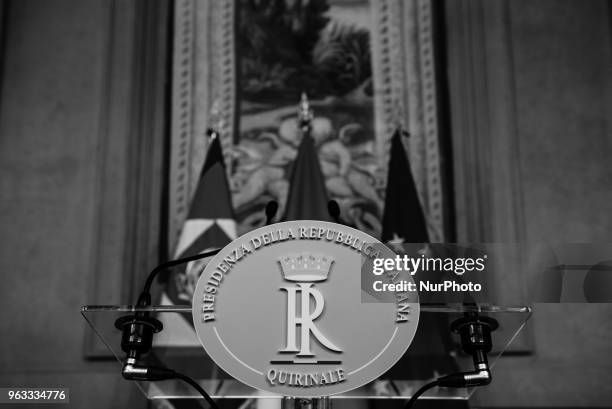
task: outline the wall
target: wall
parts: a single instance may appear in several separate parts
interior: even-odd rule
[[[129,302],[133,293],[132,282],[139,281],[140,276],[131,274],[128,265],[139,271],[157,263],[158,222],[161,199],[161,151],[164,144],[159,131],[141,128],[141,119],[154,127],[159,124],[148,116],[147,105],[158,105],[154,92],[144,92],[140,82],[155,79],[147,76],[139,60],[156,67],[161,65],[149,60],[141,45],[148,26],[142,23],[147,7],[142,2],[102,0],[20,0],[3,2],[5,18],[0,105],[0,272],[2,280],[0,287],[0,386],[70,387],[71,408],[146,407],[146,401],[134,385],[121,378],[119,364],[94,342],[91,331],[80,314],[80,307],[85,304]],[[139,266],[139,247],[146,247],[146,266]],[[157,78],[146,90],[154,90],[165,85]],[[86,359],[86,355],[100,355],[100,350],[107,356],[97,360]],[[139,240],[146,232],[138,229],[137,223],[147,226],[147,240]],[[151,191],[139,177],[159,187]],[[125,247],[128,242],[138,242],[135,248]],[[147,103],[141,103],[141,94],[148,96]],[[148,145],[160,147],[155,151],[146,150]],[[148,155],[145,162],[139,154]]]
[[[485,0],[455,1],[446,1],[448,67],[456,177],[467,187],[480,180],[481,191],[476,190],[471,198],[458,190],[458,215],[462,217],[464,239],[508,241],[508,233],[504,228],[510,219],[514,230],[511,239],[530,242],[610,242],[612,238],[612,163],[612,77],[610,5],[606,1],[538,0]],[[495,368],[493,384],[475,394],[474,403],[487,407],[575,407],[612,406],[612,361],[609,341],[612,337],[612,309],[609,305],[565,304],[541,304],[535,306],[534,316],[529,325],[532,335],[532,355],[503,357]],[[495,177],[505,179],[505,184],[495,183]]]

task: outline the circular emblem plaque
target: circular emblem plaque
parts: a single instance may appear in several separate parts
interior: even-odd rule
[[[379,377],[401,358],[412,341],[418,324],[419,306],[416,292],[389,302],[366,301],[362,296],[361,267],[366,259],[394,257],[394,253],[371,236],[346,226],[327,222],[303,220],[275,224],[249,232],[228,245],[208,263],[197,284],[193,300],[193,316],[196,332],[204,348],[216,364],[236,379],[256,388],[285,396],[310,397],[334,395],[355,389]]]

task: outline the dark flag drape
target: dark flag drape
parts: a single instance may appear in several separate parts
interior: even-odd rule
[[[204,251],[208,248],[222,247],[231,241],[236,235],[236,227],[229,186],[226,175],[224,159],[219,138],[213,138],[210,144],[197,187],[193,197],[188,215],[184,225],[176,248],[175,257],[187,257]]]
[[[382,223],[382,233],[381,238],[383,242],[400,240],[406,243],[425,243],[429,241],[424,214],[419,199],[407,156],[402,143],[401,130],[398,129],[392,138],[390,159],[388,167],[388,174],[385,201],[385,208]]]
[[[398,129],[392,138],[387,183],[381,238],[383,242],[400,243],[429,243],[426,219],[419,198],[407,155],[402,142],[402,131]],[[450,354],[453,348],[448,320],[444,314],[421,314],[417,332],[407,354],[384,376],[389,379],[403,379],[426,380],[457,371],[458,367]],[[468,407],[465,403],[456,404],[438,400],[434,405],[427,402],[419,402],[418,408],[454,408]],[[416,282],[422,279],[439,280],[439,273],[427,271],[428,277],[413,276]],[[420,303],[428,302],[420,294]],[[413,249],[426,246],[409,246]]]
[[[206,157],[190,207],[188,215],[182,229],[175,251],[174,258],[186,257],[224,246],[236,238],[236,226],[221,145],[218,137],[213,137],[210,142]],[[190,373],[202,378],[222,378],[227,375],[216,373],[214,362],[194,367],[194,363],[201,354],[201,346],[196,335],[190,314],[162,314],[158,316],[165,329],[156,335],[155,342],[157,346],[180,348],[181,352],[172,358],[172,366],[176,371]],[[189,305],[199,276],[211,258],[191,262],[182,267],[178,267],[170,274],[165,291],[162,295],[162,304],[175,304]],[[181,409],[201,408],[200,403],[177,399],[164,400],[164,405],[170,408]]]
[[[298,220],[311,220],[332,221],[327,209],[328,199],[324,177],[321,171],[320,165],[314,142],[311,136],[306,132],[303,137],[299,147],[297,156],[290,173],[290,187],[285,210],[283,221]]]
[[[224,246],[236,237],[236,226],[220,141],[218,137],[213,137],[211,141],[186,220],[183,226],[173,258],[187,257]],[[210,258],[191,262],[177,268],[170,274],[161,300],[162,304],[189,305],[199,276]],[[164,323],[164,325],[178,325],[182,328],[172,327],[175,333],[184,333],[183,338],[192,338],[196,341],[192,328],[183,328],[183,323]],[[191,321],[183,319],[187,324],[192,325]],[[182,314],[168,314],[174,316],[182,316]],[[182,336],[175,336],[176,340]]]

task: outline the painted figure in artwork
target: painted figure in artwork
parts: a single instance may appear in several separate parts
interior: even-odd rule
[[[302,92],[307,92],[315,117],[311,126],[329,196],[340,203],[343,217],[347,223],[376,236],[380,234],[384,187],[380,162],[375,153],[375,138],[368,2],[346,6],[325,0],[242,0],[238,2],[236,48],[237,59],[239,130],[232,153],[233,163],[231,179],[233,201],[241,233],[263,224],[263,208],[270,199],[280,203],[282,214],[289,187],[288,173],[297,153],[301,135],[298,129],[295,106]]]

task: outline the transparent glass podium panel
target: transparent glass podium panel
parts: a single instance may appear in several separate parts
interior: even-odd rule
[[[423,384],[440,376],[459,371],[473,371],[472,358],[461,351],[458,335],[450,332],[450,324],[468,312],[473,312],[496,319],[500,327],[492,334],[493,349],[488,355],[494,381],[496,361],[521,331],[531,314],[531,308],[522,306],[515,307],[490,305],[468,306],[457,304],[441,304],[431,305],[421,304],[421,313],[416,336],[404,356],[386,373],[377,380],[344,394],[331,396],[331,399],[407,399]],[[281,396],[254,389],[234,379],[215,364],[202,347],[192,327],[192,311],[190,306],[154,306],[143,308],[136,308],[132,306],[111,306],[93,305],[81,307],[82,314],[93,330],[117,360],[117,376],[120,376],[125,355],[120,346],[121,333],[114,325],[117,318],[139,311],[147,311],[164,324],[164,329],[155,335],[153,350],[142,359],[145,364],[168,367],[196,379],[212,397],[237,399],[248,398],[281,398]],[[191,387],[178,379],[153,382],[137,382],[138,386],[148,399],[201,399],[200,395]],[[475,388],[443,388],[437,387],[422,395],[422,399],[469,399]],[[246,341],[249,334],[244,333]]]

